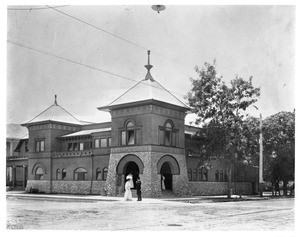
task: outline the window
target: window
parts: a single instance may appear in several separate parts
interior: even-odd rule
[[[111,145],[111,137],[109,137],[108,140],[108,147],[112,146]]]
[[[99,139],[95,139],[94,142],[94,146],[95,148],[99,148]]]
[[[219,180],[219,172],[220,171],[216,170],[215,175],[215,181],[218,182]]]
[[[172,126],[168,121],[165,126],[165,137],[164,135],[165,140],[164,144],[168,146],[172,145]]]
[[[224,181],[227,182],[228,182],[228,178],[227,171],[225,171],[224,176]]]
[[[62,178],[60,179],[65,180],[66,178],[66,169],[62,169]]]
[[[203,179],[203,168],[200,168],[199,171],[198,177],[198,181],[202,181]]]
[[[56,180],[59,180],[60,178],[60,169],[57,169],[56,172]]]
[[[12,167],[6,167],[6,180],[8,181],[12,181]]]
[[[73,144],[72,143],[68,143],[68,151],[72,151],[73,149]]]
[[[208,171],[205,167],[203,170],[203,181],[208,181]]]
[[[220,182],[223,182],[224,180],[223,170],[221,170],[220,173]]]
[[[74,172],[74,180],[85,180],[86,178],[87,170],[83,168],[77,168]]]
[[[191,181],[192,179],[192,169],[189,169],[188,172],[188,180]]]
[[[193,170],[193,174],[192,177],[193,175],[192,179],[193,181],[197,181],[197,169],[195,169]]]
[[[159,126],[159,142],[161,145],[170,146],[176,146],[177,142],[177,137],[178,129],[175,129],[174,126],[173,122],[171,120],[167,120],[164,125],[165,126]]]
[[[133,122],[131,122],[131,121],[127,123],[125,127],[125,130],[121,131],[121,145],[134,145],[136,143],[135,140],[135,133],[136,129]]]
[[[102,169],[98,168],[96,170],[96,180],[101,180],[101,170]]]
[[[35,179],[38,180],[43,180],[44,178],[44,173],[42,168],[40,167],[39,166],[36,170],[35,175]]]
[[[76,143],[68,143],[68,151],[76,151],[80,150],[81,151],[87,149],[89,149],[89,142],[78,142]]]
[[[35,141],[35,150],[36,152],[40,152],[44,151],[44,147],[45,149],[44,144],[44,140],[39,140],[41,141]]]
[[[106,180],[107,176],[108,169],[106,166],[103,170],[103,180]]]
[[[103,138],[101,139],[100,140],[100,146],[103,147],[107,147],[107,139],[105,138],[106,139]]]

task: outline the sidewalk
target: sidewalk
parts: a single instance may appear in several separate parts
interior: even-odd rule
[[[113,202],[120,202],[124,201],[123,197],[106,196],[94,195],[86,195],[64,194],[37,194],[27,193],[24,191],[7,191],[5,196],[10,198],[12,197],[24,199],[41,199],[49,201],[75,201],[96,202],[100,201]],[[239,195],[232,195],[231,199],[228,199],[226,195],[216,196],[202,196],[180,197],[171,197],[149,198],[143,198],[142,203],[151,203],[174,202],[191,203],[226,202],[242,201],[261,200],[267,200],[271,198],[271,194],[267,193],[262,197],[258,195],[243,195],[241,199]],[[137,198],[133,197],[133,201],[137,201]]]

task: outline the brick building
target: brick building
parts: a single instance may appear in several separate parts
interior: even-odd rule
[[[144,197],[158,197],[165,194],[184,195],[198,195],[225,194],[227,190],[227,164],[219,159],[211,159],[212,168],[208,169],[203,166],[203,161],[197,153],[201,146],[201,142],[193,137],[199,128],[185,125],[184,120],[189,108],[155,80],[154,80],[150,72],[151,67],[148,54],[147,74],[145,78],[108,105],[97,108],[111,113],[111,122],[103,123],[83,123],[69,113],[57,103],[56,96],[54,103],[40,114],[22,126],[27,127],[29,133],[28,140],[28,157],[27,161],[28,169],[27,191],[36,190],[47,193],[69,193],[115,195],[122,195],[124,191],[124,184],[126,175],[132,172],[134,181],[139,176],[142,182],[142,192]],[[245,179],[235,183],[234,187],[244,193],[252,193],[256,175],[248,175]],[[165,189],[162,189],[162,179],[164,175]],[[245,169],[241,166],[238,173],[243,173]],[[9,167],[13,162],[7,162]]]

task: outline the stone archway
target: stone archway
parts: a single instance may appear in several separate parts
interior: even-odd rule
[[[125,180],[127,175],[131,173],[133,175],[133,179],[134,187],[135,188],[136,181],[137,177],[141,174],[143,174],[144,169],[144,165],[140,158],[138,156],[130,154],[123,157],[119,162],[116,168],[117,178],[117,184],[119,192],[122,191],[124,191]]]
[[[124,168],[126,169],[128,162],[133,162],[137,165],[139,169],[139,173],[142,174],[143,174],[144,169],[144,165],[140,158],[138,156],[131,154],[124,156],[119,162],[116,169],[118,175],[119,174],[123,174],[124,172]]]
[[[168,190],[172,191],[173,189],[173,175],[179,175],[180,173],[180,169],[179,165],[177,161],[174,157],[169,155],[164,155],[166,156],[161,157],[157,164],[157,173],[161,175],[161,187],[162,191],[164,190]]]
[[[170,173],[173,175],[179,175],[180,173],[180,169],[179,165],[177,161],[173,156],[169,155],[164,155],[166,156],[161,157],[157,164],[157,173],[160,174],[161,174],[161,169],[164,163],[167,162],[169,164],[170,168]]]

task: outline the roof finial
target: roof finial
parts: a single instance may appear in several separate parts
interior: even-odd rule
[[[57,102],[57,95],[55,95],[55,100],[54,104],[57,105],[58,105]]]
[[[151,81],[155,81],[154,80],[151,74],[150,73],[150,69],[154,66],[150,65],[150,50],[147,51],[148,55],[148,64],[146,65],[145,66],[148,71],[147,72],[145,79],[146,80],[150,79]]]

